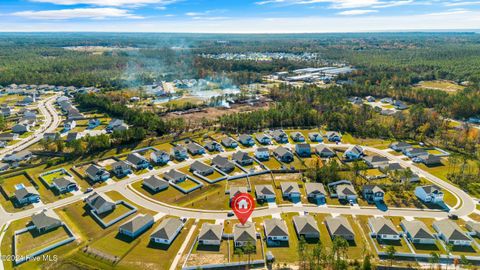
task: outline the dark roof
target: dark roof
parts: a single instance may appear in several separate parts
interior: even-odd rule
[[[194,153],[204,150],[204,148],[198,144],[193,142],[190,142],[190,143],[186,145],[187,149],[191,152]]]
[[[55,225],[60,225],[61,223],[62,222],[58,219],[46,214],[45,212],[40,212],[42,213],[34,214],[32,216],[32,222],[34,226],[38,229],[51,227]]]
[[[34,195],[39,196],[39,194],[37,190],[33,187],[29,186],[15,190],[14,194],[17,199],[17,200],[21,200],[31,195]]]
[[[387,168],[389,169],[387,170],[403,170],[404,168],[398,163],[390,163]]]
[[[263,220],[267,238],[269,236],[288,236],[288,231],[287,227],[285,223],[282,219],[274,218],[270,219]]]
[[[60,189],[64,189],[68,187],[70,185],[75,184],[76,186],[76,183],[69,179],[65,177],[59,177],[61,178],[57,178],[53,179],[53,183]]]
[[[249,156],[248,153],[242,151],[238,151],[232,155],[232,159],[238,162],[254,160]]]
[[[115,162],[112,164],[112,168],[121,167],[123,168],[121,169],[130,169],[130,165],[124,161],[122,160]]]
[[[194,171],[204,172],[205,171],[211,170],[213,169],[209,166],[201,162],[197,161],[196,161],[190,165],[190,168]]]
[[[181,178],[184,178],[186,175],[174,169],[173,169],[169,171],[165,173],[164,172],[164,177],[168,179],[166,180],[174,180],[174,181]]]
[[[86,198],[86,202],[93,208],[96,210],[104,206],[105,205],[114,205],[114,203],[110,201],[110,199],[104,195],[104,196],[101,195],[97,193],[95,193]]]
[[[230,167],[234,167],[235,165],[228,160],[228,158],[217,155],[212,160],[212,164],[218,167],[225,168]]]
[[[161,179],[156,176],[153,175],[143,180],[143,183],[146,184],[155,189],[158,189],[168,187],[169,183]]]
[[[138,164],[142,162],[147,161],[144,157],[137,153],[133,153],[128,155],[126,160],[131,163],[134,164]]]
[[[290,150],[284,147],[280,146],[281,147],[277,147],[274,151],[275,154],[281,157],[282,156],[289,154],[292,154]]]

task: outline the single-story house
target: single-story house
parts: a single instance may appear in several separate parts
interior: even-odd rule
[[[127,156],[126,161],[132,165],[132,167],[138,170],[144,169],[149,167],[150,165],[147,159],[138,153],[132,153]]]
[[[0,163],[0,172],[2,172],[7,171],[10,167],[11,166],[7,163]]]
[[[93,212],[94,212],[98,215],[111,211],[115,209],[116,205],[109,197],[104,194],[100,194],[95,192],[89,196],[85,199],[86,204],[90,207]]]
[[[204,148],[198,144],[194,142],[191,142],[186,145],[186,147],[188,152],[193,156],[198,155],[202,155],[206,152]]]
[[[411,242],[415,244],[427,244],[431,245],[435,244],[436,239],[433,234],[427,226],[422,222],[418,220],[409,221],[405,220],[403,220],[400,225],[405,233],[407,238]]]
[[[398,152],[401,152],[405,150],[413,148],[412,147],[412,145],[408,143],[404,142],[394,142],[389,145],[390,148]]]
[[[322,183],[305,183],[305,189],[307,196],[307,197],[310,201],[314,201],[318,204],[324,204],[326,201],[326,196],[327,194],[325,189]]]
[[[255,144],[254,140],[252,136],[247,134],[243,134],[239,135],[239,142],[243,145],[249,147],[255,145]]]
[[[340,184],[335,187],[336,193],[339,200],[356,201],[358,196],[352,184]]]
[[[317,132],[310,132],[308,135],[309,138],[311,142],[323,142],[323,137],[321,133]]]
[[[237,247],[241,247],[246,246],[248,242],[249,243],[254,246],[256,246],[257,236],[256,227],[255,229],[255,224],[251,222],[247,222],[243,225],[238,223],[234,225],[233,232],[234,246]]]
[[[216,224],[204,223],[201,228],[198,238],[198,241],[199,245],[220,246],[222,240],[223,230],[223,225],[219,224]]]
[[[272,132],[272,136],[274,140],[278,143],[287,143],[288,141],[288,137],[286,133],[282,130],[276,130]]]
[[[325,223],[328,231],[332,239],[336,237],[341,237],[348,241],[353,241],[354,239],[354,233],[353,229],[347,219],[343,216],[338,216],[336,217],[326,217],[325,219]]]
[[[78,190],[78,187],[76,183],[69,177],[61,177],[53,179],[52,184],[55,189],[60,193],[65,193],[70,192],[76,190]]]
[[[153,216],[147,214],[143,215],[139,214],[119,227],[119,233],[127,236],[133,238],[135,238],[153,226],[154,222],[154,220]]]
[[[238,147],[238,143],[233,138],[229,137],[224,137],[221,141],[222,145],[227,148],[234,148]]]
[[[62,221],[55,217],[53,215],[50,211],[46,210],[43,211],[32,215],[31,220],[32,224],[35,228],[36,231],[41,234],[48,231],[55,229],[61,226],[62,226]]]
[[[235,164],[229,161],[228,158],[218,155],[212,159],[212,165],[216,167],[218,169],[226,173],[228,173],[234,170],[235,168]]]
[[[151,161],[155,164],[167,164],[170,160],[171,157],[170,156],[166,151],[162,150],[155,150],[150,153],[150,157]]]
[[[188,154],[187,149],[180,145],[179,145],[172,147],[172,156],[174,156],[176,160],[182,161],[188,158]]]
[[[180,232],[184,225],[184,223],[178,218],[165,218],[159,225],[156,230],[150,237],[151,241],[155,243],[162,244],[170,245],[176,237]]]
[[[284,146],[280,146],[276,148],[273,153],[280,161],[288,163],[292,162],[294,159],[293,153],[287,148],[283,147]]]
[[[66,120],[64,124],[64,130],[67,131],[74,129],[76,126],[76,121],[74,120]]]
[[[60,139],[60,135],[57,131],[56,133],[44,133],[43,138],[44,140],[48,140],[53,141]]]
[[[400,235],[392,221],[383,217],[372,217],[368,219],[368,224],[371,230],[372,234],[372,236],[382,240],[400,240]]]
[[[255,156],[258,160],[262,161],[266,161],[269,160],[270,156],[269,150],[268,148],[260,147],[255,150]]]
[[[329,131],[328,133],[327,131],[325,135],[328,140],[328,141],[333,142],[340,142],[342,138],[342,135],[338,132],[333,131]]]
[[[364,185],[362,188],[362,193],[363,197],[366,201],[370,203],[379,202],[383,201],[384,199],[385,192],[378,186],[376,185]]]
[[[336,156],[335,150],[334,152],[331,148],[330,148],[324,145],[317,145],[315,148],[316,153],[322,158],[331,158]]]
[[[305,142],[305,137],[302,133],[298,132],[292,132],[291,131],[290,136],[294,142]]]
[[[267,135],[263,133],[260,133],[255,136],[258,142],[263,145],[267,145],[271,144],[271,138]]]
[[[450,244],[454,246],[470,246],[473,240],[454,222],[445,218],[444,220],[435,221],[432,226],[437,232],[438,237],[444,241],[445,243]]]
[[[151,191],[156,193],[166,189],[169,187],[169,183],[166,181],[157,177],[153,175],[143,180],[142,185],[143,186],[147,188]]]
[[[282,194],[282,196],[287,199],[294,201],[300,201],[301,197],[301,195],[298,183],[294,182],[282,182],[280,183]]]
[[[83,137],[82,133],[73,132],[69,132],[71,133],[68,133],[66,140],[66,142],[70,142],[72,141],[81,139]]]
[[[371,168],[382,168],[388,166],[389,159],[385,157],[376,155],[372,156],[367,156],[363,157],[364,160],[367,165]]]
[[[427,155],[425,155],[419,156],[413,159],[414,162],[422,163],[428,166],[434,165],[438,165],[442,164],[442,162],[441,157],[435,155],[429,154]]]
[[[441,203],[443,202],[444,194],[441,190],[441,188],[435,185],[430,185],[426,186],[419,186],[415,188],[415,195],[422,201],[426,203]]]
[[[93,129],[99,126],[101,123],[99,119],[90,119],[88,122],[88,129]]]
[[[221,144],[215,141],[210,141],[208,142],[203,146],[207,149],[207,150],[211,152],[218,151],[219,151],[219,152],[223,150]]]
[[[275,191],[272,185],[256,185],[255,188],[255,193],[257,200],[270,201],[274,201],[276,196],[275,193]]]
[[[5,156],[4,155],[3,161],[8,162],[15,162],[28,161],[31,157],[32,159],[33,155],[30,151],[26,150],[21,150],[23,151],[15,152],[14,152]]]
[[[124,121],[119,119],[112,119],[109,123],[106,128],[108,130],[113,130],[115,128],[120,126],[124,124]]]
[[[192,163],[190,167],[190,171],[193,172],[197,173],[203,176],[207,176],[213,174],[215,169],[199,161],[196,161]]]
[[[26,186],[26,187],[22,185],[22,187],[20,187],[14,191],[14,199],[21,205],[27,204],[36,203],[40,201],[40,196],[38,192],[34,187],[30,186]]]
[[[173,169],[165,173],[164,174],[164,178],[168,181],[170,181],[174,183],[179,183],[184,181],[187,179],[187,175],[180,172],[174,169]]]
[[[10,141],[17,140],[19,138],[19,134],[13,133],[3,133],[1,134],[0,135],[0,140],[3,141]]]
[[[265,219],[263,223],[264,223],[264,228],[267,245],[277,245],[283,242],[288,242],[289,238],[288,229],[286,225],[284,220],[277,218],[273,218],[269,219]]]
[[[112,172],[118,177],[122,177],[132,173],[132,170],[130,164],[122,160],[115,162],[111,165],[112,169]]]
[[[298,238],[304,237],[302,238],[306,239],[319,239],[320,235],[320,231],[319,231],[317,222],[316,221],[312,216],[308,215],[303,215],[305,216],[294,216],[293,219],[294,226],[298,236]]]
[[[363,148],[357,145],[353,145],[355,146],[350,146],[344,153],[343,157],[347,160],[357,160],[361,158],[364,154],[363,152]]]
[[[246,193],[248,192],[248,188],[243,186],[231,186],[229,190],[229,197],[231,201],[237,194],[242,193]]]
[[[311,155],[311,149],[310,144],[306,143],[295,144],[295,150],[297,154],[301,157],[310,157]]]
[[[21,134],[25,133],[29,131],[30,131],[30,126],[26,124],[20,124],[20,123],[15,125],[11,128],[12,132],[12,133]]]
[[[104,181],[108,180],[110,176],[110,173],[104,168],[94,164],[92,164],[87,168],[85,172],[89,179],[95,182]]]
[[[425,149],[421,148],[409,148],[404,150],[403,149],[402,153],[407,156],[411,158],[415,158],[415,157],[428,155],[428,153]]]
[[[246,166],[254,164],[252,163],[254,162],[252,157],[247,153],[242,151],[238,151],[232,155],[232,159],[238,164],[241,166]]]

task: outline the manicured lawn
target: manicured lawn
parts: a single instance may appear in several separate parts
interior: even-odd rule
[[[135,240],[133,241],[125,240],[126,238],[119,234],[117,230],[114,230],[98,240],[92,243],[90,246],[95,249],[108,254],[112,256],[115,256],[120,258],[127,254],[131,248],[135,246],[136,242]]]
[[[367,176],[374,177],[376,177],[381,176],[385,174],[378,169],[369,169],[362,172]]]
[[[131,209],[122,204],[117,204],[117,205],[113,211],[103,214],[99,215],[100,218],[106,223],[107,223],[117,218],[131,210]]]
[[[282,166],[282,164],[275,159],[276,158],[270,157],[271,158],[267,161],[262,161],[262,162],[268,169],[275,170],[280,169]]]
[[[42,176],[41,176],[47,184],[52,184],[53,180],[57,178],[66,177],[70,176],[70,175],[64,168],[63,170],[59,170],[51,173],[48,172]]]
[[[223,175],[217,171],[215,169],[213,173],[213,174],[206,176],[206,178],[208,178],[209,180],[213,180],[212,181],[217,179],[223,177]]]
[[[28,179],[24,174],[20,174],[20,175],[9,177],[7,176],[3,181],[1,185],[4,191],[7,195],[12,196],[16,190],[15,186],[22,184],[26,187],[28,186],[32,186]]]
[[[427,150],[428,153],[434,155],[440,155],[444,154],[444,153],[436,149],[431,149]]]
[[[25,256],[58,242],[69,238],[69,235],[64,227],[60,227],[42,234],[38,234],[35,229],[28,232],[24,233],[17,236],[17,254]]]
[[[197,183],[189,179],[186,179],[186,180],[177,184],[177,185],[186,190],[187,190],[197,187],[198,185]]]

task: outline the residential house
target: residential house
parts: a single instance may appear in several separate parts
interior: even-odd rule
[[[184,225],[184,224],[180,219],[176,218],[165,218],[159,225],[156,230],[150,237],[151,241],[155,243],[160,244],[170,245],[180,232]]]
[[[227,148],[234,148],[238,147],[238,143],[233,138],[229,137],[224,137],[221,141],[222,145]]]
[[[147,188],[151,191],[155,193],[165,190],[169,187],[169,183],[166,181],[157,177],[158,176],[153,175],[143,180],[142,185],[142,186]]]
[[[303,157],[310,157],[311,155],[311,149],[310,144],[306,143],[295,144],[295,150],[298,156]]]
[[[355,146],[350,146],[344,153],[343,157],[347,160],[357,160],[361,158],[364,154],[363,152],[363,148],[357,145],[353,145]]]
[[[327,194],[325,189],[322,183],[305,183],[305,190],[309,201],[313,201],[317,203],[318,204],[324,204],[326,201],[326,196]]]
[[[442,163],[441,157],[435,155],[429,154],[427,155],[425,155],[419,156],[413,159],[413,161],[418,163],[422,163],[428,166],[439,165],[443,164]]]
[[[333,142],[341,142],[342,136],[339,132],[331,131],[328,132],[327,131],[325,135],[328,140],[328,141]]]
[[[352,184],[340,184],[335,187],[336,193],[339,200],[354,201],[356,201],[358,196]]]
[[[305,142],[305,138],[303,134],[299,132],[292,132],[291,131],[290,136],[294,142]]]
[[[154,223],[154,219],[152,215],[146,214],[145,215],[139,214],[132,219],[123,224],[119,227],[119,233],[127,236],[131,238],[136,238],[151,227],[152,227]]]
[[[118,177],[122,177],[132,173],[131,165],[128,163],[122,160],[115,162],[111,165],[113,173]]]
[[[187,144],[186,147],[189,153],[193,156],[197,155],[201,155],[205,154],[205,149],[201,146],[198,144],[194,142],[191,142]]]
[[[237,247],[243,247],[247,245],[249,242],[252,246],[256,246],[257,237],[257,233],[255,228],[255,224],[251,222],[247,222],[243,225],[238,223],[234,225],[233,232],[234,246]]]
[[[418,220],[414,220],[410,221],[406,220],[403,220],[400,225],[405,233],[408,240],[414,244],[424,244],[431,245],[435,244],[436,240],[433,234],[427,226],[422,222]]]
[[[480,223],[475,221],[468,221],[467,223],[466,221],[465,227],[468,231],[469,229],[469,234],[473,236],[480,237]]]
[[[11,116],[13,112],[11,108],[9,107],[2,107],[0,110],[0,115],[1,115],[5,118]]]
[[[220,143],[219,143],[215,141],[208,141],[204,146],[208,151],[213,152],[217,151],[221,152],[223,149]]]
[[[267,245],[269,245],[273,246],[288,242],[289,238],[288,229],[286,225],[284,220],[277,218],[273,218],[269,219],[265,219],[264,222],[264,230],[267,243]]]
[[[67,131],[73,130],[76,126],[76,121],[74,120],[67,120],[66,122],[65,120],[64,126],[64,130]]]
[[[187,149],[180,145],[177,145],[172,148],[172,156],[174,156],[176,160],[181,161],[182,161],[188,158],[188,154]]]
[[[232,172],[235,168],[235,164],[229,161],[228,158],[217,155],[212,160],[212,165],[216,167],[218,169],[226,173]]]
[[[164,177],[167,181],[171,182],[176,183],[184,182],[187,178],[187,175],[180,172],[174,169],[173,169],[169,171],[165,173],[164,172]]]
[[[316,153],[322,158],[331,158],[336,156],[335,150],[334,152],[331,148],[330,148],[324,145],[317,145],[315,148]]]
[[[4,162],[8,162],[10,163],[17,162],[26,161],[30,160],[33,156],[33,155],[30,151],[26,150],[21,150],[23,151],[14,152],[10,154],[5,155],[3,159]]]
[[[388,166],[389,159],[385,157],[376,155],[372,156],[367,156],[363,157],[364,160],[368,167],[369,166],[371,168],[383,168],[387,166]]]
[[[254,164],[252,163],[254,162],[252,157],[247,153],[242,151],[239,151],[235,153],[232,155],[233,162],[234,161],[241,166],[246,166]]]
[[[86,204],[90,207],[92,211],[98,215],[100,215],[104,213],[112,211],[115,209],[116,205],[108,196],[96,192],[88,196],[85,200]]]
[[[294,159],[293,153],[287,148],[283,147],[284,146],[280,146],[276,148],[273,153],[281,162],[289,163],[293,161]]]
[[[377,100],[372,96],[367,96],[365,99],[369,102],[374,102]]]
[[[124,125],[124,121],[119,119],[112,119],[107,126],[107,128],[106,129],[111,131],[115,129],[114,128],[121,126],[123,123]]]
[[[386,98],[382,98],[381,101],[380,99],[381,103],[388,104],[393,104],[393,102],[394,102],[392,98],[388,97],[384,97]]]
[[[110,177],[110,173],[104,168],[94,164],[92,164],[87,168],[85,172],[87,176],[91,181],[96,182],[105,181],[109,179]]]
[[[132,165],[132,167],[136,169],[137,170],[139,170],[147,168],[151,165],[150,164],[147,159],[138,153],[132,153],[127,156],[126,161],[127,162]]]
[[[376,237],[377,239],[384,240],[400,240],[400,234],[395,227],[395,226],[390,219],[387,219],[383,217],[372,217],[368,219],[368,224],[370,228],[372,233],[372,237]]]
[[[410,158],[414,158],[416,157],[428,155],[428,153],[425,149],[421,148],[410,148],[402,151],[403,154]]]
[[[7,171],[10,167],[11,166],[7,163],[0,163],[0,172],[2,172]]]
[[[268,161],[270,157],[269,149],[267,148],[260,147],[255,150],[255,156],[258,160],[263,161]]]
[[[239,137],[239,142],[243,145],[249,147],[255,145],[255,144],[254,140],[252,136],[247,134],[241,134]]]
[[[297,233],[298,238],[304,237],[302,238],[306,239],[319,239],[320,237],[320,232],[318,228],[318,225],[316,221],[312,216],[308,215],[303,215],[305,216],[294,216],[293,219],[294,226]]]
[[[301,197],[301,195],[298,183],[294,182],[281,182],[280,184],[283,197],[292,201],[296,202],[300,201]]]
[[[94,129],[99,126],[100,126],[101,122],[100,120],[95,118],[96,119],[90,119],[88,122],[88,129]]]
[[[282,143],[288,143],[288,137],[286,133],[282,130],[276,130],[272,132],[272,136],[274,140],[278,143],[284,144]]]
[[[260,133],[255,136],[257,141],[261,144],[264,145],[270,145],[271,143],[271,138],[267,135],[263,133]]]
[[[240,186],[231,186],[229,190],[229,194],[230,202],[237,194],[242,193],[248,193],[248,188],[243,186],[239,187]]]
[[[83,137],[82,134],[83,133],[71,132],[67,134],[66,142],[72,142],[72,141],[81,139]]]
[[[166,151],[162,150],[158,150],[156,149],[150,153],[150,158],[153,164],[159,164],[163,165],[168,163],[169,162],[171,158],[169,154]]]
[[[435,203],[433,204],[443,203],[444,194],[441,190],[441,188],[435,185],[428,185],[426,186],[419,186],[415,188],[415,195],[422,201],[426,203]]]
[[[336,237],[341,237],[348,241],[353,241],[354,239],[354,233],[353,229],[347,219],[343,216],[339,216],[335,217],[326,217],[325,219],[325,223],[327,227],[327,229],[332,239]]]
[[[419,182],[420,178],[418,174],[413,173],[410,168],[404,168],[398,163],[391,163],[387,166],[381,169],[381,171],[385,173],[393,172],[397,172],[393,174],[399,178],[402,182],[409,181],[410,183]]]
[[[195,161],[195,162],[191,164],[190,168],[190,172],[199,174],[203,176],[207,176],[213,174],[215,169],[199,161]]]
[[[276,198],[275,191],[272,185],[256,185],[255,188],[255,193],[257,200],[268,201],[275,201],[275,196]]]
[[[412,147],[412,145],[408,143],[404,142],[393,142],[395,143],[391,143],[389,147],[394,150],[398,152],[403,152],[404,150],[411,149]]]
[[[404,102],[397,100],[395,102],[394,100],[393,106],[398,110],[404,110],[408,109],[408,107]]]
[[[14,192],[14,198],[18,204],[22,205],[27,204],[36,203],[40,201],[40,196],[38,192],[34,187],[30,186],[24,187],[26,186],[20,185]]]
[[[121,132],[125,131],[129,129],[129,126],[126,124],[124,123],[118,126],[116,126],[111,130],[110,131],[110,132],[114,132],[116,131]]]
[[[323,137],[321,133],[317,132],[310,132],[308,135],[311,142],[323,142]]]
[[[370,203],[381,202],[384,200],[385,193],[379,186],[375,185],[364,185],[362,188],[362,193],[363,197],[366,201]]]
[[[36,231],[41,234],[57,228],[61,226],[62,226],[62,221],[55,217],[53,215],[50,211],[44,210],[44,211],[32,215],[31,220],[32,224],[35,228]]]
[[[216,224],[204,223],[201,228],[201,229],[199,233],[198,240],[199,245],[216,246],[220,246],[222,240],[223,230],[223,225],[219,224]]]
[[[473,240],[454,222],[445,218],[444,220],[435,221],[432,226],[437,232],[438,237],[444,241],[445,243],[450,244],[454,246],[471,246]]]
[[[19,124],[21,123],[14,125],[11,129],[13,133],[20,134],[22,134],[30,131],[30,126],[27,124]]]
[[[53,179],[52,184],[53,187],[60,193],[67,193],[73,191],[78,190],[78,187],[75,181],[70,177],[61,177]]]
[[[1,134],[0,135],[0,140],[3,141],[10,141],[17,140],[19,138],[19,134],[13,133],[3,133]]]
[[[45,140],[55,141],[59,139],[60,139],[60,135],[57,131],[56,133],[44,133],[43,138]]]

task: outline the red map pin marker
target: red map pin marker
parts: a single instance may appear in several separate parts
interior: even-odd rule
[[[253,198],[250,194],[246,193],[237,193],[239,194],[235,195],[231,202],[231,207],[241,224],[244,225],[248,220],[248,219],[254,210],[255,206],[255,203]]]

